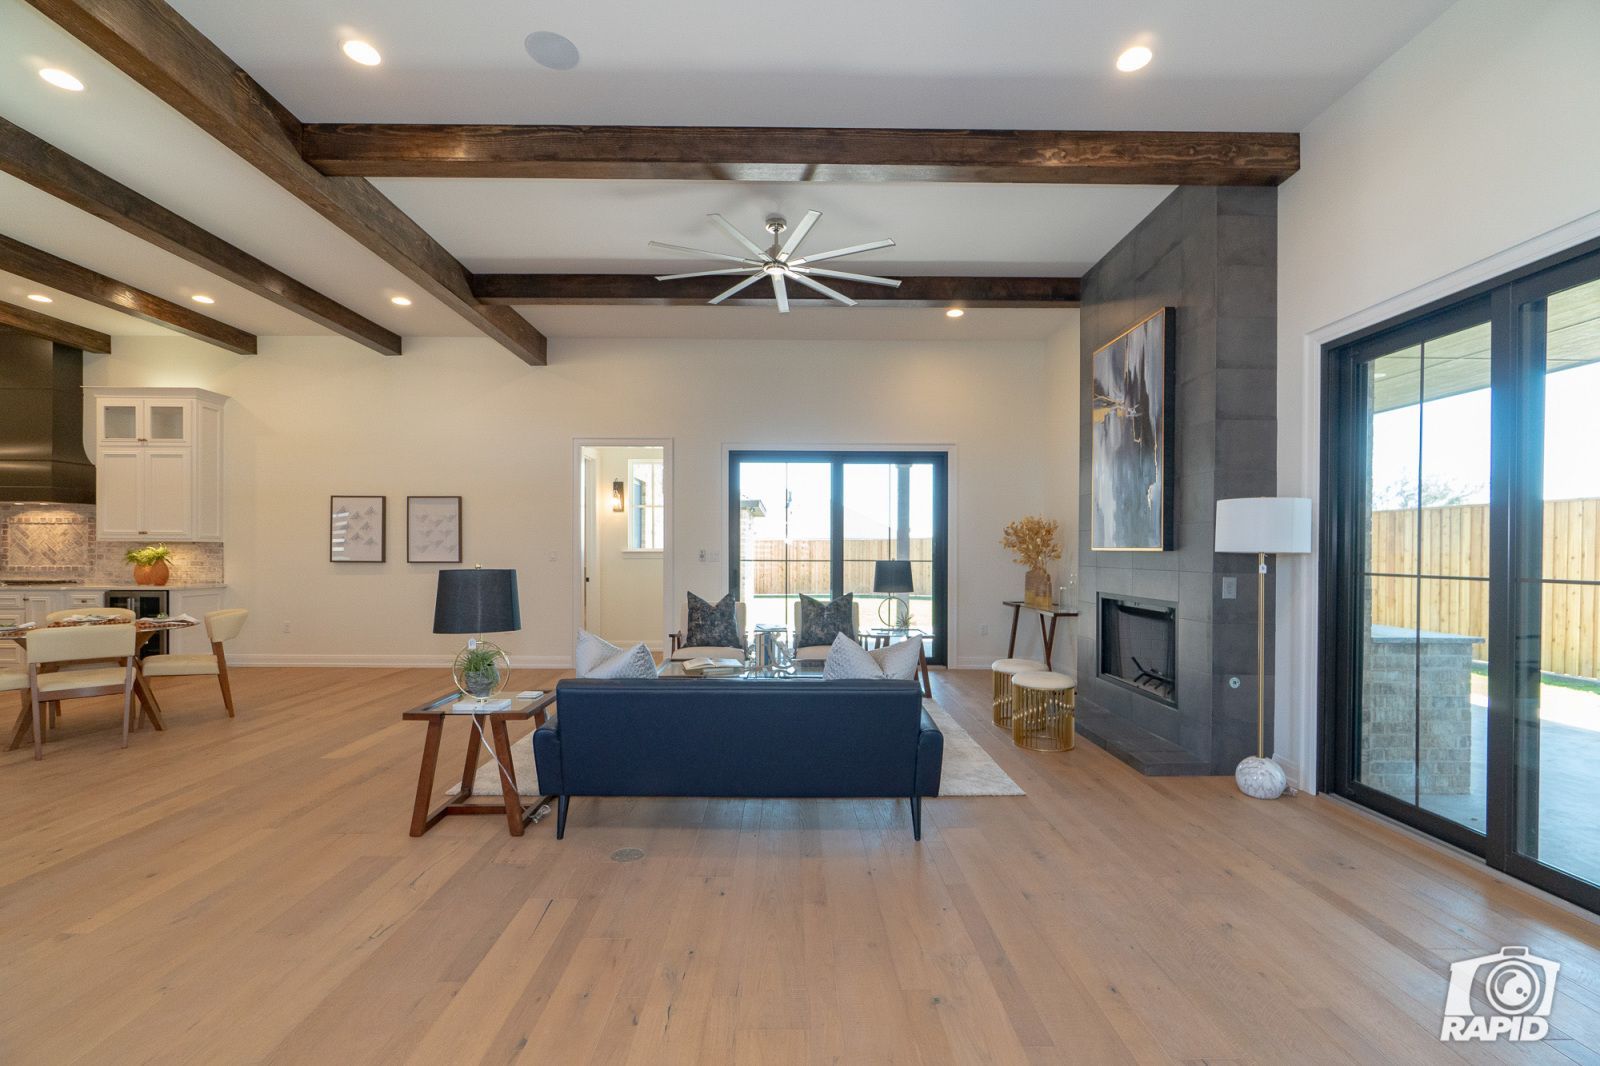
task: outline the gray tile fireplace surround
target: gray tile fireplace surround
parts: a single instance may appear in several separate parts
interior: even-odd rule
[[[1147,774],[1230,774],[1241,757],[1256,752],[1256,558],[1215,554],[1212,547],[1216,499],[1276,494],[1276,189],[1178,188],[1085,275],[1081,313],[1082,395],[1087,397],[1092,352],[1162,305],[1177,308],[1175,387],[1174,551],[1154,553],[1089,551],[1090,451],[1088,404],[1082,407],[1079,544],[1079,732]],[[1097,609],[1101,594],[1177,603],[1175,707],[1100,677]],[[1272,586],[1268,577],[1268,754],[1271,750]],[[1236,578],[1236,598],[1223,599],[1224,578]]]

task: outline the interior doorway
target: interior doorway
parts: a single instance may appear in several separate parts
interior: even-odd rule
[[[671,540],[671,442],[659,440],[589,440],[577,442],[575,480],[578,492],[575,538],[577,544],[574,613],[580,626],[622,647],[643,641],[658,657],[662,656],[672,621],[668,616],[672,567]]]

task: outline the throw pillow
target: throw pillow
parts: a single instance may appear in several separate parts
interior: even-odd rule
[[[744,648],[745,643],[737,624],[734,594],[730,592],[714,605],[689,591],[687,595],[688,615],[684,647],[721,647]]]
[[[823,674],[825,680],[880,678],[884,676],[881,666],[859,643],[841,633],[834,639],[825,662]]]
[[[894,679],[913,679],[917,678],[922,644],[920,638],[911,638],[873,651],[869,653],[882,670],[883,676]]]
[[[618,654],[623,649],[586,630],[579,628],[575,656],[576,673],[579,678],[591,676],[591,671],[600,663]]]
[[[855,639],[853,593],[847,593],[837,599],[826,602],[801,593],[800,598],[800,623],[796,647],[807,647],[831,645],[837,636],[842,634]]]
[[[615,679],[620,678],[656,678],[658,674],[654,658],[645,644],[641,642],[608,658],[594,666],[586,676],[593,678]]]

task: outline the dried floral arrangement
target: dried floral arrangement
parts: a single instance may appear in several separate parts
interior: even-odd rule
[[[1039,568],[1046,560],[1059,560],[1062,556],[1062,550],[1059,540],[1059,522],[1038,516],[1029,516],[1005,525],[1001,543],[1002,547],[1012,552],[1017,563],[1033,568]]]

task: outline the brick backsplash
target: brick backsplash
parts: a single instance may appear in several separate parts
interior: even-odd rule
[[[87,584],[119,584],[132,582],[132,568],[123,558],[128,549],[144,546],[144,542],[96,541],[95,536],[95,510],[93,506],[0,504],[0,572],[8,576],[79,580]],[[221,583],[224,579],[223,545],[219,543],[172,543],[169,563],[171,584]]]

